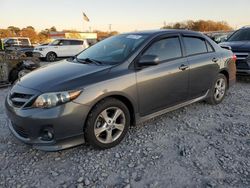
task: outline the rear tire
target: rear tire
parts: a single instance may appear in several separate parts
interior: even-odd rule
[[[52,62],[56,61],[57,57],[57,56],[54,52],[51,52],[47,53],[46,57],[46,61],[51,62]]]
[[[11,72],[9,74],[9,82],[12,84],[16,83],[15,82],[18,78],[18,70],[16,69],[15,69],[11,70]]]
[[[106,98],[100,102],[93,108],[88,117],[85,127],[84,133],[87,144],[88,143],[94,147],[100,149],[106,149],[111,148],[117,145],[122,141],[126,134],[130,125],[130,114],[128,109],[126,105],[120,101],[114,98]]]
[[[212,105],[216,105],[222,102],[226,94],[228,85],[226,76],[223,74],[219,73],[211,89],[210,90],[209,96],[206,100],[206,102]]]

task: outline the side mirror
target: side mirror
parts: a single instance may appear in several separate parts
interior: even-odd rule
[[[220,45],[220,47],[228,50],[232,50],[231,46],[224,45]]]
[[[159,57],[156,55],[142,55],[138,62],[139,67],[140,66],[151,66],[158,65],[160,61]]]

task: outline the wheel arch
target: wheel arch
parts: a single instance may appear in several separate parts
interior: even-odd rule
[[[132,102],[129,98],[119,93],[120,94],[114,93],[112,94],[103,96],[97,99],[91,107],[88,113],[87,117],[85,121],[86,122],[89,116],[89,115],[95,106],[100,102],[108,98],[113,98],[118,100],[124,103],[127,107],[129,111],[130,115],[130,125],[133,126],[134,126],[136,121],[135,116],[136,111],[135,107]]]
[[[222,69],[222,71],[221,69],[219,73],[224,75],[227,79],[227,88],[229,88],[229,74],[228,70],[224,69]]]

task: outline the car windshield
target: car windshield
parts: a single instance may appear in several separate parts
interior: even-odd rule
[[[60,42],[60,40],[55,40],[50,43],[49,44],[49,45],[54,46],[58,45]]]
[[[103,64],[112,64],[112,65],[120,63],[126,60],[148,37],[148,35],[144,34],[143,35],[131,34],[121,34],[123,35],[119,35],[108,38],[100,42],[85,50],[81,53],[78,55],[76,59],[81,60],[91,59],[102,63]]]
[[[237,31],[226,41],[232,42],[233,41],[250,41],[250,29],[242,29]]]
[[[7,38],[5,39],[3,39],[3,41],[4,43],[8,41],[10,39]]]

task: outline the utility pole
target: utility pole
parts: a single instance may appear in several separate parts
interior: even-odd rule
[[[112,29],[112,24],[109,24],[109,33],[111,33]]]
[[[166,28],[166,21],[164,21],[163,24],[164,28]]]

